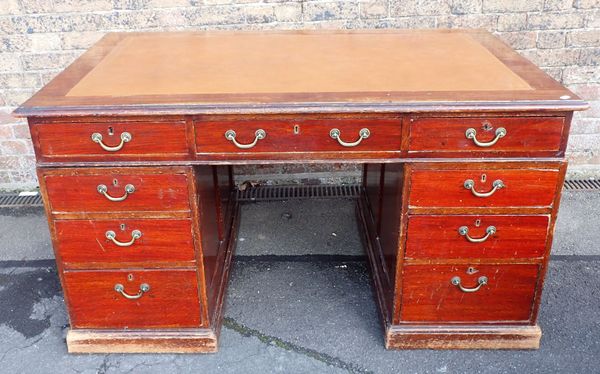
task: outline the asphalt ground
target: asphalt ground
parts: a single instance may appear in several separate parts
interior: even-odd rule
[[[41,208],[0,209],[0,373],[193,373],[319,373],[323,372],[410,373],[600,373],[600,192],[567,192],[563,194],[550,265],[538,320],[543,332],[541,349],[532,351],[491,351],[485,350],[451,351],[416,350],[388,351],[384,349],[381,325],[372,290],[370,276],[357,231],[353,202],[349,200],[299,200],[251,203],[243,206],[239,240],[227,297],[219,354],[144,354],[68,355],[64,339],[68,323],[50,244],[46,221]]]

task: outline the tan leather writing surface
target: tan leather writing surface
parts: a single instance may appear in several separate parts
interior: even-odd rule
[[[529,85],[468,34],[458,33],[366,33],[357,34],[335,33],[226,33],[198,34],[188,33],[131,35],[125,38],[95,67],[68,92],[66,96],[110,96],[115,97],[153,95],[336,92],[466,91],[507,91],[532,90]]]

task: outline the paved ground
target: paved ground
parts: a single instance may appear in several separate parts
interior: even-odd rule
[[[228,296],[220,352],[215,355],[67,355],[63,337],[68,323],[52,257],[45,220],[40,209],[0,210],[0,373],[119,373],[123,372],[142,373],[198,372],[249,373],[283,372],[288,373],[344,372],[401,373],[599,373],[600,355],[600,319],[598,290],[600,286],[600,193],[568,192],[564,194],[555,240],[555,247],[540,314],[540,324],[544,333],[541,350],[535,351],[385,351],[383,346],[381,329],[361,246],[357,236],[352,202],[342,200],[295,201],[251,204],[244,207],[240,239]]]

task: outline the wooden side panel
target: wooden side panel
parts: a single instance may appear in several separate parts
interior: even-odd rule
[[[363,183],[365,189],[369,207],[370,207],[377,231],[379,231],[379,226],[381,218],[382,190],[382,182],[384,175],[385,164],[365,164],[364,168]]]
[[[468,170],[413,170],[411,177],[411,192],[408,204],[412,207],[471,207],[475,208],[486,207],[551,207],[558,187],[559,177],[558,169],[544,169],[540,168],[522,169],[488,169],[483,165],[480,169]],[[488,193],[493,189],[493,183],[497,180],[501,180],[505,186],[488,197],[477,197],[468,189],[464,187],[465,180],[473,180],[475,192]]]
[[[448,117],[431,117],[427,118],[413,118],[410,122],[409,152],[418,154],[429,153],[441,154],[450,152],[471,158],[474,154],[484,154],[491,157],[495,153],[506,153],[510,156],[515,154],[543,156],[556,156],[560,154],[565,121],[565,117],[462,117],[458,118]],[[506,129],[506,135],[498,140],[494,145],[487,147],[477,146],[473,140],[466,138],[465,133],[470,127],[476,131],[476,140],[486,143],[494,140],[498,128]]]
[[[212,291],[212,279],[214,275],[221,242],[219,236],[219,223],[220,219],[219,214],[220,202],[217,201],[218,193],[216,186],[212,167],[208,166],[200,166],[195,168],[197,197],[199,204],[199,223],[200,235],[202,246],[202,254],[204,266],[205,280],[207,287],[207,294],[209,301]]]
[[[65,294],[70,303],[71,327],[76,328],[95,328],[99,329],[122,328],[164,328],[201,327],[201,320],[196,271],[188,270],[165,269],[161,270],[94,271],[68,271],[64,272]],[[151,288],[136,300],[130,300],[115,291],[115,284],[122,284],[126,293],[133,295],[138,294],[140,286],[145,283]]]
[[[402,210],[404,171],[404,166],[401,164],[388,164],[385,168],[385,175],[383,179],[381,210],[381,218],[379,238],[383,271],[389,283],[390,289],[393,292],[395,284],[397,261],[400,249],[400,236],[402,216]]]
[[[46,185],[50,205],[53,213],[68,212],[117,212],[148,211],[190,211],[187,175],[183,173],[172,173],[162,168],[153,169],[148,173],[141,173],[138,168],[126,168],[114,169],[92,168],[85,169],[85,173],[78,173],[84,169],[65,169],[45,172],[43,177]],[[135,191],[127,196],[123,201],[111,201],[97,191],[98,185],[106,185],[108,194],[113,197],[121,197],[125,195],[125,187],[130,184],[134,186]]]
[[[526,322],[531,320],[534,297],[538,279],[539,265],[479,265],[472,267],[465,265],[405,265],[404,272],[401,317],[402,321],[427,323],[444,322],[466,323],[471,322],[494,322],[503,321]],[[460,290],[458,286],[451,283],[451,278],[460,277],[462,286],[472,289],[478,285],[478,279],[482,276],[488,277],[488,283],[475,292],[467,293]]]
[[[64,267],[68,269],[77,268],[119,268],[128,267],[195,266],[195,257],[191,221],[186,219],[147,220],[143,219],[119,219],[115,220],[58,220],[54,221],[58,251],[63,262]],[[110,230],[116,233],[116,240],[129,243],[132,239],[132,231],[137,230],[141,232],[142,236],[134,241],[132,245],[127,247],[118,246],[106,237],[106,232]]]
[[[463,215],[423,216],[415,215],[408,218],[408,230],[405,256],[410,259],[498,259],[539,258],[544,256],[546,248],[546,242],[550,220],[549,215]],[[487,238],[484,242],[474,243],[467,240],[466,236],[459,233],[459,227],[467,226],[469,238],[478,239],[486,237],[488,228],[493,226],[496,231]]]

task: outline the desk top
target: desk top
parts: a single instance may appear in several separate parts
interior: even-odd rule
[[[485,30],[371,30],[364,31],[185,32],[171,33],[115,33],[107,35],[20,108],[16,113],[26,116],[113,114],[285,113],[304,112],[355,112],[370,111],[385,112],[471,110],[527,110],[538,109],[563,110],[584,109],[587,104]]]

